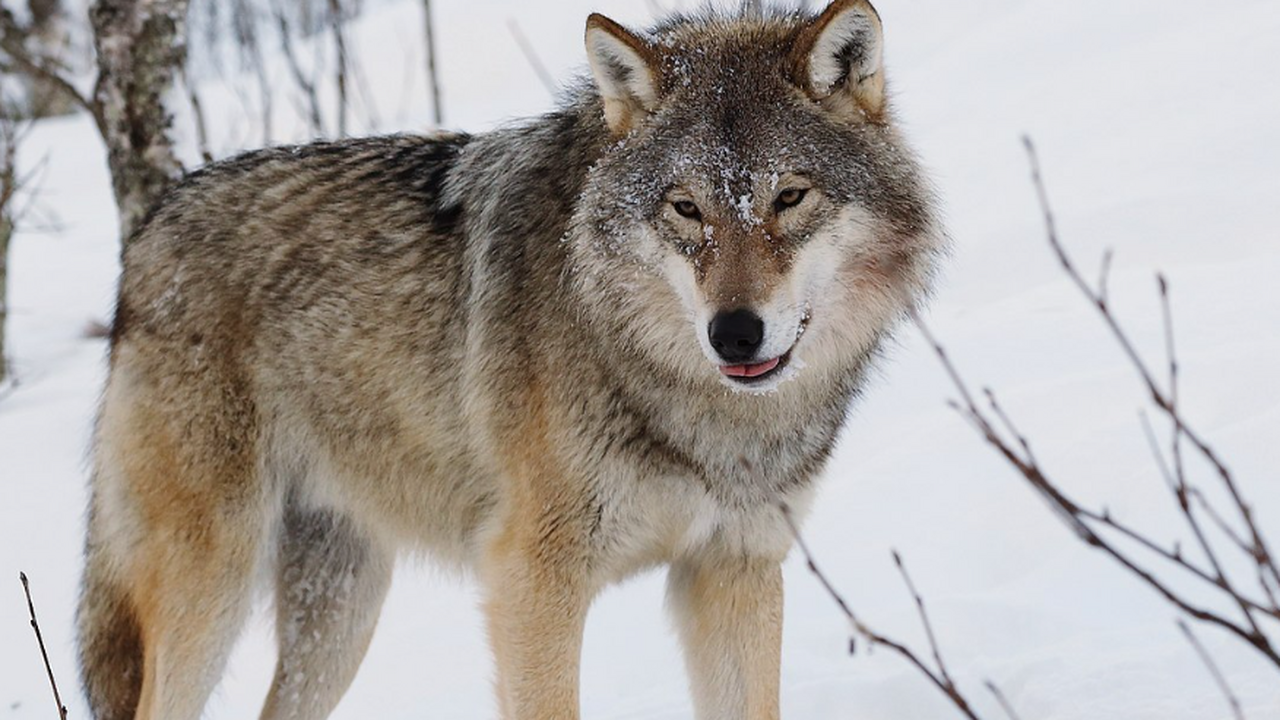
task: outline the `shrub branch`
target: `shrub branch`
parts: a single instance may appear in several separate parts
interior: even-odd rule
[[[20,572],[20,579],[26,598],[29,612],[30,624],[34,631],[43,660],[61,720],[66,720],[68,715],[67,709],[61,700],[59,690],[51,666],[47,651],[37,619],[35,609],[30,590],[28,578],[24,572]]]

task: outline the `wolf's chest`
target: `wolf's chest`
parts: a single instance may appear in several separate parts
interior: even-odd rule
[[[602,552],[606,574],[618,580],[644,568],[709,554],[765,557],[785,555],[793,538],[782,512],[783,505],[801,512],[810,505],[812,482],[778,483],[730,463],[723,464],[724,474],[711,478],[702,473],[676,472],[649,474],[642,465],[612,462],[597,479],[597,498],[600,519],[596,540]]]

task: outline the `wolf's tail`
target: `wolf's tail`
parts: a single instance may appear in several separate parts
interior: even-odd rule
[[[103,548],[97,547],[92,520],[85,555],[86,565],[78,611],[80,671],[93,720],[133,720],[138,706],[143,676],[143,643],[135,608],[127,590],[112,575],[112,564]]]

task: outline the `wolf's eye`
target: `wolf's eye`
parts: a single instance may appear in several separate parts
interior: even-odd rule
[[[775,200],[774,205],[775,212],[780,212],[784,210],[795,206],[801,203],[807,194],[808,189],[798,189],[794,188],[782,191]]]
[[[683,217],[695,220],[701,220],[701,214],[697,205],[691,201],[684,200],[680,201],[674,201],[672,205],[677,214]]]

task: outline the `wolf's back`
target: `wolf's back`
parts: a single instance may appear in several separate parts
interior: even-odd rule
[[[447,177],[469,137],[390,137],[276,148],[248,153],[201,169],[182,181],[155,207],[126,249],[113,339],[118,341],[136,325],[161,336],[187,322],[209,324],[208,313],[217,307],[243,317],[266,317],[272,304],[279,310],[301,307],[330,289],[329,284],[358,278],[378,259],[420,248],[437,254],[447,252],[461,215],[461,207],[443,198]]]

